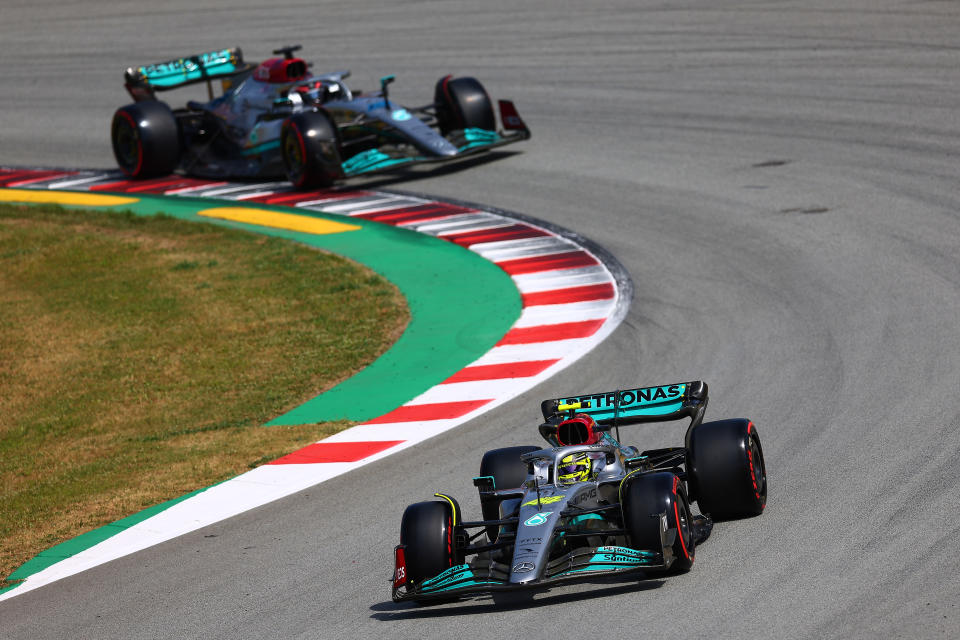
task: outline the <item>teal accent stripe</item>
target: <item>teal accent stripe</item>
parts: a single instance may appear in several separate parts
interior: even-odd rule
[[[491,131],[477,128],[469,128],[464,130],[464,136],[467,143],[457,149],[462,152],[474,148],[488,146],[497,142],[501,139],[499,135],[495,131]]]
[[[603,516],[599,514],[593,513],[595,514],[587,514],[579,515],[575,516],[570,519],[569,524],[574,526],[578,525],[583,522],[594,520],[604,520]]]
[[[243,156],[247,156],[259,154],[272,149],[278,149],[280,146],[280,140],[274,140],[244,149],[240,152]]]
[[[499,140],[500,136],[495,131],[476,128],[469,128],[464,130],[465,139],[469,142],[478,142],[493,143]]]
[[[432,593],[456,590],[466,587],[482,585],[492,585],[507,584],[503,581],[491,580],[486,576],[479,578],[474,574],[474,570],[467,564],[462,564],[451,567],[440,574],[423,582],[419,588],[422,593]]]
[[[665,416],[674,413],[683,407],[683,402],[675,402],[667,404],[652,405],[639,409],[621,409],[619,412],[619,417],[645,416]],[[605,420],[612,419],[615,414],[615,410],[606,411],[584,410],[582,411],[588,413],[596,420]]]
[[[469,580],[437,588],[423,589],[422,588],[421,593],[432,593],[449,591],[471,586],[484,585],[494,585],[507,584],[499,581],[488,581]]]
[[[648,551],[617,547],[601,547],[593,556],[587,566],[562,572],[559,576],[575,573],[601,571],[621,570],[658,564],[658,554]],[[610,556],[617,556],[616,560],[612,560]]]
[[[575,573],[584,572],[590,572],[633,569],[639,567],[652,565],[657,563],[650,561],[641,561],[631,565],[619,564],[592,564],[586,567],[576,569],[572,569],[559,574],[558,577]]]
[[[393,158],[376,149],[371,149],[357,155],[342,163],[342,168],[346,176],[353,176],[364,173],[419,161],[425,159],[421,157]]]

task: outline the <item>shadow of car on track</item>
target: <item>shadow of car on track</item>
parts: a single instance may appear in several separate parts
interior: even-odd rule
[[[375,175],[355,177],[338,181],[330,189],[340,192],[360,191],[391,187],[413,181],[455,174],[468,169],[521,154],[515,151],[490,151],[481,154],[440,165],[429,164],[385,170]],[[176,173],[172,176],[214,180],[227,180],[238,185],[246,184],[259,185],[270,180],[284,180],[281,176],[267,177],[217,176],[186,173]],[[106,173],[117,173],[116,180],[122,180],[124,176],[114,169],[103,169],[94,171]],[[288,185],[288,189],[296,190],[292,185]],[[72,169],[62,169],[67,172]]]
[[[572,602],[661,588],[665,581],[658,578],[650,579],[625,576],[579,581],[576,585],[605,585],[591,590],[568,591],[574,585],[562,585],[536,590],[500,593],[496,598],[490,594],[473,595],[471,599],[437,601],[434,605],[418,605],[411,602],[396,603],[387,601],[371,605],[370,609],[375,612],[369,617],[381,621],[393,621],[402,619],[439,618],[452,616],[496,613],[512,609],[525,609],[560,605]],[[548,593],[552,590],[566,590],[562,593]],[[439,607],[456,603],[455,606]]]

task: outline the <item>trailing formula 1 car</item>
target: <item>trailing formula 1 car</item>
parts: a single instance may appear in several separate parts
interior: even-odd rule
[[[697,545],[707,539],[715,520],[760,515],[767,501],[767,477],[757,428],[747,418],[702,422],[708,399],[707,383],[697,381],[544,400],[540,407],[545,421],[538,428],[550,447],[522,446],[488,450],[481,460],[479,477],[475,478],[483,520],[465,522],[457,500],[440,492],[435,500],[411,504],[403,514],[392,582],[392,600],[422,603],[470,594],[543,588],[562,581],[643,570],[648,576],[684,572],[693,566]],[[643,451],[619,443],[620,426],[690,418],[683,446]],[[694,515],[690,503],[697,502],[702,513]]]
[[[293,55],[301,47],[291,46],[273,51],[276,56],[258,65],[244,63],[240,48],[214,51],[167,62],[127,69],[125,87],[136,102],[116,110],[111,127],[112,146],[119,166],[131,178],[161,177],[175,171],[203,177],[286,177],[297,187],[329,186],[337,180],[417,163],[449,161],[529,138],[530,133],[511,101],[498,101],[503,130],[498,131],[493,106],[485,89],[475,78],[446,76],[437,82],[433,102],[416,108],[406,108],[389,99],[388,86],[395,76],[382,77],[380,90],[369,93],[351,90],[344,82],[350,71],[313,74],[304,60]],[[188,101],[185,107],[173,109],[157,99],[156,93],[206,82],[208,102]],[[223,95],[214,98],[214,80],[219,80]]]

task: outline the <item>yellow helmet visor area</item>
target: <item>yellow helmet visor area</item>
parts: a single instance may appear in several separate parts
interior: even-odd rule
[[[557,469],[557,479],[560,484],[572,484],[588,480],[590,475],[591,464],[588,456],[584,453],[579,453],[566,456],[560,462]]]

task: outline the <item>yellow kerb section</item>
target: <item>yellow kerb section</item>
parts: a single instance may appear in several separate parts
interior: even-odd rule
[[[70,192],[18,189],[0,189],[0,201],[7,202],[37,203],[83,206],[110,206],[130,204],[138,202],[139,198],[120,196],[96,194],[84,192]]]
[[[223,207],[203,210],[198,212],[199,216],[221,219],[267,227],[289,230],[319,235],[345,232],[359,230],[360,226],[337,222],[324,219],[261,209],[236,207]]]

